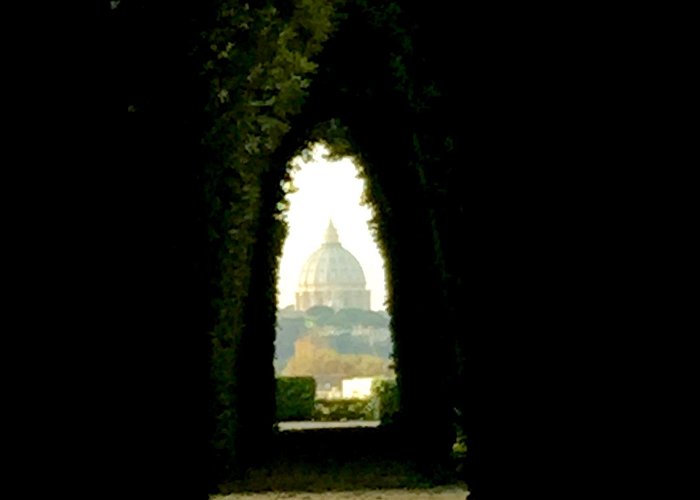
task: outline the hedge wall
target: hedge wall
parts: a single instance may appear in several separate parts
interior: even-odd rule
[[[266,450],[264,443],[275,417],[274,376],[275,284],[282,243],[286,234],[284,187],[293,185],[288,161],[314,141],[324,141],[335,155],[354,154],[366,184],[365,198],[376,214],[371,224],[386,262],[388,309],[391,315],[401,412],[411,417],[403,421],[427,431],[416,434],[416,457],[445,456],[454,440],[449,422],[452,407],[450,381],[454,371],[454,331],[445,324],[451,304],[448,256],[445,252],[443,225],[451,221],[446,192],[452,181],[447,174],[456,159],[455,142],[441,115],[453,105],[440,94],[456,84],[443,73],[450,56],[443,56],[439,64],[431,62],[440,50],[440,40],[419,29],[441,17],[396,1],[336,0],[309,0],[249,2],[219,0],[215,25],[205,33],[200,49],[205,59],[203,74],[210,84],[207,112],[212,124],[204,140],[211,159],[204,174],[209,211],[209,236],[218,267],[212,274],[217,321],[212,331],[216,429],[212,440],[219,454],[222,472],[242,470]],[[424,340],[426,331],[432,331],[429,343]],[[431,272],[415,273],[427,267]]]

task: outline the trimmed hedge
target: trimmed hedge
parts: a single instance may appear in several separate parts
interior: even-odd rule
[[[369,420],[377,420],[374,399],[340,399],[338,400],[316,400],[315,405],[314,420],[319,421]]]
[[[380,420],[382,425],[394,423],[399,407],[397,384],[395,380],[375,380],[372,385],[372,396],[366,400],[358,398],[333,400],[315,399],[316,385],[314,377],[276,377],[276,385],[277,421],[303,421],[307,420],[324,421],[369,420]]]
[[[314,407],[316,387],[316,383],[313,377],[276,377],[276,417],[277,421],[290,421],[311,420],[314,416]]]
[[[367,420],[380,420],[382,425],[394,423],[399,410],[399,397],[397,384],[395,380],[378,379],[372,382],[372,394],[369,399],[316,400],[313,419],[319,421]]]

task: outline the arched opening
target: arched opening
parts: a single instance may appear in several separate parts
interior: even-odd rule
[[[364,201],[365,181],[357,165],[350,156],[329,159],[329,147],[317,142],[290,161],[292,177],[286,184],[286,209],[283,214],[288,230],[281,256],[277,292],[277,333],[274,365],[277,381],[277,418],[281,429],[378,425],[381,417],[389,419],[387,401],[381,409],[380,392],[396,385],[392,357],[393,347],[390,331],[390,317],[386,310],[386,289],[385,264],[371,227],[375,216],[370,205]],[[303,387],[305,396],[295,393]]]
[[[375,50],[378,45],[399,43],[401,50],[411,51],[400,30],[385,31],[382,13],[356,6],[361,12],[339,15],[337,33],[325,44],[318,58],[318,70],[313,79],[304,77],[313,65],[303,63],[318,47],[296,23],[302,45],[280,45],[267,28],[259,28],[278,55],[262,73],[250,66],[251,101],[240,104],[228,101],[233,94],[219,89],[214,101],[221,109],[217,130],[231,131],[240,140],[216,143],[220,155],[236,167],[230,170],[220,166],[211,169],[216,179],[211,191],[222,190],[214,202],[218,219],[214,223],[220,246],[221,315],[215,328],[214,371],[216,375],[216,442],[221,450],[221,461],[232,463],[232,470],[240,475],[249,465],[266,460],[275,421],[275,342],[277,317],[276,274],[285,234],[283,217],[284,187],[290,176],[286,163],[314,142],[326,142],[334,156],[353,155],[360,159],[367,182],[367,197],[376,213],[376,229],[392,280],[387,283],[399,407],[395,421],[397,451],[429,468],[449,459],[454,440],[456,360],[455,341],[461,331],[454,316],[460,304],[457,297],[459,285],[457,236],[448,230],[460,199],[444,188],[456,177],[451,140],[439,116],[427,116],[418,111],[436,95],[426,80],[424,94],[413,103],[414,89],[396,55]],[[232,69],[227,66],[215,78],[225,84],[236,79],[218,79]],[[289,69],[288,51],[295,52],[293,72]],[[281,80],[273,85],[266,78],[268,73]],[[280,28],[288,20],[279,18]],[[387,7],[390,18],[396,13]]]
[[[351,156],[346,156],[336,159],[329,159],[330,150],[321,143],[317,143],[290,161],[292,180],[286,195],[289,205],[285,212],[288,231],[282,251],[278,289],[278,305],[280,310],[292,305],[299,311],[295,296],[298,288],[300,271],[309,256],[319,248],[330,220],[336,229],[342,247],[346,249],[360,262],[370,299],[369,306],[345,304],[315,303],[311,305],[328,305],[338,310],[345,305],[375,311],[386,310],[386,293],[385,266],[370,225],[375,216],[371,206],[363,200],[365,182]],[[330,273],[338,269],[329,269]]]
[[[384,323],[380,327],[392,333],[392,367],[403,361],[403,382],[379,389],[376,397],[365,401],[375,408],[351,410],[372,412],[374,419],[386,424],[377,428],[333,429],[296,429],[302,432],[276,432],[265,443],[264,456],[248,462],[246,474],[225,483],[221,492],[254,491],[272,487],[279,490],[351,489],[397,485],[409,487],[455,483],[454,469],[444,445],[451,446],[450,420],[444,417],[445,400],[443,379],[451,366],[447,357],[438,358],[436,354],[451,347],[445,343],[448,331],[431,332],[427,325],[435,326],[445,318],[427,316],[423,311],[436,312],[436,293],[421,296],[422,286],[433,278],[409,271],[415,261],[427,258],[423,252],[432,247],[429,238],[422,242],[413,242],[413,231],[423,209],[419,206],[410,211],[410,199],[398,199],[406,208],[403,213],[389,217],[391,201],[384,197],[389,176],[375,165],[369,166],[362,154],[357,154],[367,184],[364,191],[368,202],[376,211],[371,223],[378,234],[372,235],[384,250],[397,248],[396,235],[411,244],[403,253],[403,260],[395,258],[387,264],[404,275],[413,274],[413,288],[407,279],[403,301],[397,304],[393,288],[388,287],[386,304],[390,313],[395,307],[404,312],[404,321],[398,324],[389,316],[382,317],[370,308],[364,314]],[[291,293],[287,291],[285,306],[277,312],[277,319],[295,319],[301,327],[297,334],[307,347],[301,354],[297,345],[283,353],[277,337],[277,360],[272,346],[274,338],[267,337],[269,343],[262,341],[259,329],[246,325],[250,334],[243,336],[239,345],[244,373],[258,374],[258,384],[250,375],[243,379],[237,394],[258,405],[245,414],[248,433],[243,439],[265,438],[267,431],[279,417],[281,377],[275,377],[277,415],[267,420],[261,404],[271,404],[268,398],[273,392],[263,392],[269,365],[289,376],[312,376],[313,412],[328,410],[328,405],[318,404],[320,399],[332,399],[333,380],[328,388],[323,386],[322,376],[341,375],[335,382],[335,392],[343,393],[342,374],[306,371],[293,356],[300,355],[313,363],[317,353],[323,363],[336,361],[322,357],[330,351],[324,347],[342,339],[328,338],[347,326],[357,308],[338,307],[337,296],[317,294],[318,303],[301,301],[314,291],[305,287],[300,294],[297,285],[292,308]],[[302,117],[302,121],[276,155],[279,166],[266,185],[277,194],[268,199],[269,223],[284,227],[285,212],[293,182],[294,169],[281,161],[283,152],[314,156],[314,143],[323,142],[328,148],[330,159],[337,161],[346,155],[362,150],[346,128],[336,119],[316,124],[311,117]],[[328,212],[324,210],[319,220],[323,237],[316,236],[306,250],[342,241],[341,231],[328,221]],[[267,265],[282,255],[281,239],[269,244],[262,237],[259,242]],[[403,342],[403,357],[398,356],[394,349],[397,338]],[[298,403],[300,390],[292,389],[287,400]],[[250,322],[265,328],[257,315],[248,315]],[[254,457],[253,444],[249,444],[244,458]],[[260,297],[269,300],[268,289],[260,286]],[[307,130],[312,130],[311,139],[297,139]],[[380,142],[373,138],[368,145],[371,152]],[[273,301],[277,310],[282,295],[280,290]],[[383,408],[391,412],[386,420],[381,417]],[[261,276],[269,279],[268,268],[263,267]],[[315,344],[325,333],[323,348]],[[386,228],[393,223],[398,225],[393,233]],[[256,289],[260,284],[253,274],[252,281]],[[276,366],[281,354],[289,356]],[[377,414],[375,405],[386,403]],[[377,375],[373,373],[352,373],[348,375]],[[394,375],[384,372],[384,381]],[[384,368],[389,360],[385,349]],[[339,165],[322,165],[328,170]],[[358,168],[352,165],[353,177]]]

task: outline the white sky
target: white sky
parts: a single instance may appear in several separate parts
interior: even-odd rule
[[[322,158],[325,148],[319,145],[312,151],[313,160],[305,163],[296,157],[292,162],[301,168],[293,173],[293,182],[298,191],[287,195],[290,205],[287,214],[289,229],[283,248],[280,264],[278,288],[278,307],[283,308],[296,302],[294,296],[303,264],[311,254],[322,244],[329,219],[333,220],[342,246],[353,254],[361,264],[369,290],[372,310],[383,310],[386,292],[383,260],[367,224],[371,216],[370,207],[359,205],[365,182],[358,178],[357,169],[349,156],[333,163]]]

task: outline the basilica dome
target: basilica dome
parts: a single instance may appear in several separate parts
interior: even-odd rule
[[[306,310],[316,305],[322,305],[331,307],[335,309],[349,308],[370,309],[370,293],[366,288],[365,276],[361,266],[357,259],[341,245],[336,229],[331,221],[326,231],[324,242],[307,260],[301,271],[296,297],[296,310]]]

